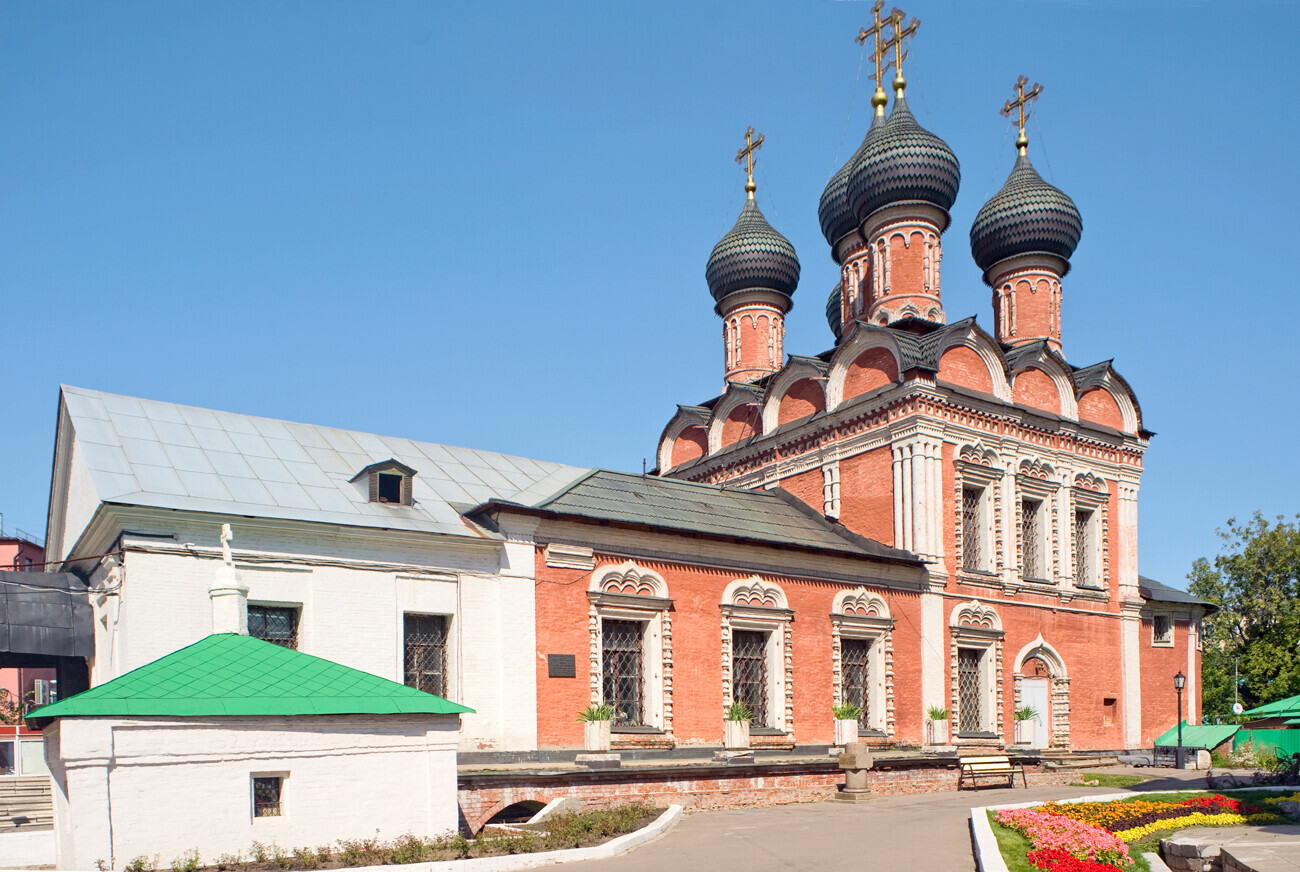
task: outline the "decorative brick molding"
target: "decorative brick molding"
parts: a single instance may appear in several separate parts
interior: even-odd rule
[[[589,678],[591,703],[603,702],[602,619],[634,620],[645,623],[655,645],[650,648],[651,655],[657,650],[662,679],[654,687],[646,680],[649,720],[656,721],[664,734],[646,746],[660,747],[673,745],[673,687],[672,600],[662,575],[626,560],[623,564],[601,567],[592,574],[588,589],[589,611]]]
[[[962,732],[999,732],[1001,715],[1004,703],[1003,686],[1003,631],[1000,616],[992,606],[973,600],[954,607],[950,619],[950,715],[954,739]],[[980,692],[991,709],[984,724],[962,726],[960,718],[960,698],[958,676],[959,647],[984,649],[983,658],[992,657],[992,663],[983,663],[984,681],[991,681],[992,685],[981,688]]]
[[[872,673],[877,685],[869,711],[873,712],[868,728],[881,730],[887,738],[895,735],[894,662],[892,631],[894,623],[887,605],[879,595],[863,589],[841,591],[835,598],[831,613],[832,639],[833,699],[836,704],[843,703],[842,639],[847,638],[867,639],[872,641]]]
[[[1039,634],[1035,640],[1022,648],[1018,653],[1013,664],[1014,696],[1014,707],[1019,708],[1023,705],[1021,697],[1021,680],[1027,677],[1023,673],[1024,665],[1031,660],[1038,660],[1047,667],[1049,681],[1051,716],[1047,725],[1049,730],[1049,748],[1069,750],[1070,744],[1070,727],[1069,723],[1070,703],[1069,689],[1070,681],[1064,661],[1058,651]]]
[[[779,676],[778,694],[769,697],[773,703],[781,703],[782,721],[778,727],[787,733],[792,733],[794,721],[794,682],[792,632],[793,611],[788,608],[788,600],[780,586],[756,576],[731,581],[724,591],[721,605],[721,640],[722,706],[723,712],[734,701],[732,635],[734,630],[754,630],[776,635],[779,647],[768,660],[768,669]]]

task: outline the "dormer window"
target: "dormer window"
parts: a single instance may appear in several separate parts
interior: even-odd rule
[[[377,503],[412,506],[412,489],[415,470],[393,459],[366,466],[352,480],[355,484],[365,480],[368,488],[368,502]]]

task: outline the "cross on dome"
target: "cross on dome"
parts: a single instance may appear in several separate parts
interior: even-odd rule
[[[753,180],[753,170],[756,159],[756,152],[763,144],[765,140],[764,134],[759,133],[757,139],[754,138],[754,129],[751,124],[747,129],[745,136],[747,145],[738,150],[735,161],[745,167],[747,175],[747,182],[745,188],[749,199],[753,199],[756,186]]]
[[[902,72],[902,62],[909,53],[903,49],[903,41],[915,35],[920,23],[914,16],[906,26],[902,26],[907,13],[896,7],[890,13],[888,24],[893,30],[892,34],[883,44],[883,48],[886,52],[892,47],[895,51],[894,67],[896,74],[893,84],[897,94],[901,95],[905,90],[906,82]]]
[[[873,39],[873,50],[871,56],[876,71],[872,77],[876,83],[876,88],[871,100],[876,115],[883,115],[888,98],[883,88],[883,75],[892,65],[883,42],[883,32],[888,22],[882,18],[883,0],[878,0],[873,7],[873,23],[871,27],[861,29],[855,41],[861,46],[869,39]]]
[[[1002,109],[1000,114],[1008,118],[1014,110],[1018,112],[1018,137],[1016,141],[1017,150],[1021,155],[1026,153],[1028,141],[1025,132],[1025,125],[1031,114],[1027,108],[1029,103],[1035,101],[1044,90],[1039,83],[1035,83],[1029,92],[1025,92],[1025,86],[1029,80],[1021,74],[1015,84],[1017,95],[1016,100],[1008,100]]]

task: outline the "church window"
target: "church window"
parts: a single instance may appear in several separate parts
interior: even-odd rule
[[[891,735],[894,730],[893,686],[888,677],[892,674],[892,647],[891,634],[894,623],[884,599],[874,592],[859,588],[840,591],[833,601],[831,618],[834,646],[833,661],[836,703],[851,703],[860,706],[859,727],[861,733],[880,736]]]
[[[970,648],[959,648],[957,666],[959,710],[959,723],[970,731],[978,730],[984,723],[982,675],[981,662],[984,651]]]
[[[870,728],[872,722],[871,701],[873,684],[871,672],[871,653],[872,641],[865,639],[844,639],[841,644],[841,695],[844,702],[853,704],[860,707],[859,726]]]
[[[253,637],[291,649],[298,648],[298,609],[293,607],[257,605],[249,604],[247,612],[248,622],[248,634]]]
[[[1152,621],[1152,646],[1172,647],[1174,644],[1173,621],[1171,617],[1166,615],[1154,615]]]
[[[961,520],[963,539],[963,569],[981,571],[985,568],[982,544],[982,514],[983,488],[971,487],[964,487],[962,491],[962,511]]]
[[[284,775],[253,775],[252,780],[252,810],[254,818],[269,817],[279,817],[283,815]]]
[[[1103,697],[1103,726],[1113,726],[1116,724],[1117,702],[1117,697]]]
[[[951,711],[956,721],[955,729],[957,737],[990,738],[998,736],[999,713],[1003,710],[1002,676],[1002,650],[1004,634],[999,613],[990,605],[972,600],[955,607],[950,618],[951,647],[950,652]]]
[[[960,572],[977,576],[970,579],[976,583],[989,583],[990,579],[977,577],[1003,572],[1004,554],[1001,531],[1003,520],[1002,478],[1004,470],[996,454],[978,443],[960,446],[954,464],[956,479],[956,515],[952,523],[957,540],[957,564]]]
[[[447,662],[448,618],[441,615],[405,614],[404,619],[404,683],[425,692],[444,697],[448,694]]]
[[[1074,546],[1074,557],[1075,583],[1077,587],[1084,588],[1097,587],[1093,553],[1095,545],[1092,529],[1094,512],[1089,510],[1076,510],[1074,528],[1075,537]]]
[[[766,651],[768,634],[754,631],[735,631],[732,636],[733,686],[732,700],[746,703],[753,717],[753,725],[771,726],[770,722],[767,690],[768,676]]]
[[[1021,501],[1021,573],[1023,578],[1040,580],[1045,577],[1042,556],[1043,547],[1042,538],[1042,513],[1043,505],[1042,501],[1025,499]]]
[[[610,620],[602,622],[602,660],[603,698],[614,710],[614,726],[644,726],[643,623],[638,621]]]

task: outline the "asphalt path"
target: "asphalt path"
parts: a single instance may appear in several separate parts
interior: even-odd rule
[[[1046,786],[1014,789],[996,788],[878,798],[865,804],[810,803],[761,808],[689,813],[665,836],[620,857],[565,865],[576,872],[678,872],[740,870],[747,872],[776,872],[780,870],[926,870],[975,870],[968,821],[971,807],[1037,800],[1059,799],[1125,791],[1113,788]],[[1203,773],[1169,771],[1165,777],[1141,786],[1142,790],[1204,788]]]

